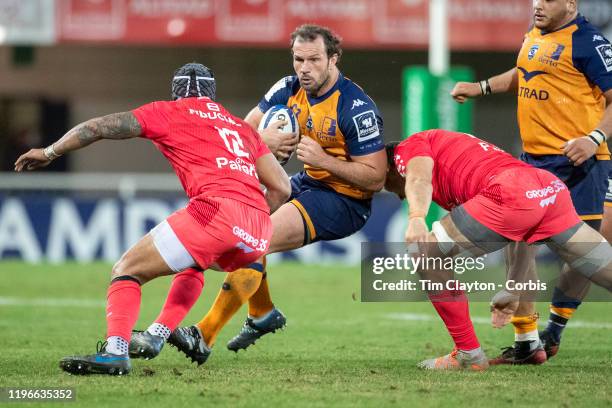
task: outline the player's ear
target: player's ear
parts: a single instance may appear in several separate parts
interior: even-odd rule
[[[329,66],[331,70],[331,67],[335,67],[337,65],[338,59],[338,54],[333,54],[329,59]]]

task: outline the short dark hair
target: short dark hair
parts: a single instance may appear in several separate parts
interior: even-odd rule
[[[328,28],[322,26],[311,24],[304,24],[296,28],[296,29],[291,35],[290,45],[293,46],[298,37],[307,41],[314,41],[319,36],[321,36],[324,42],[326,49],[328,58],[330,58],[336,53],[339,61],[342,55],[342,50],[341,45],[342,39]]]
[[[398,141],[393,141],[395,142],[390,142],[385,145],[385,147],[387,155],[387,162],[388,166],[392,169],[395,168],[395,160],[394,162],[395,151],[396,147],[401,143]]]

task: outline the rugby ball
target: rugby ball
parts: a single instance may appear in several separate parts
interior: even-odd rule
[[[288,107],[284,105],[274,105],[266,112],[265,112],[259,125],[258,130],[261,131],[265,129],[273,123],[280,120],[284,120],[289,122],[279,130],[283,133],[293,133],[298,131],[298,125],[297,120],[292,110]],[[285,165],[294,153],[293,150],[287,159],[280,161],[280,165]]]

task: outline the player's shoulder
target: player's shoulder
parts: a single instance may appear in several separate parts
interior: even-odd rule
[[[361,86],[356,83],[349,78],[342,75],[339,79],[340,83],[339,82],[338,88],[341,93],[341,98],[347,99],[361,99],[370,101],[374,103]]]
[[[577,28],[573,34],[573,46],[574,50],[580,50],[584,47],[591,48],[598,45],[607,43],[609,44],[608,40],[596,26],[590,23],[588,19],[580,15],[576,19],[575,23]]]
[[[283,77],[273,84],[268,91],[265,96],[266,99],[269,100],[276,94],[280,92],[291,94],[295,94],[299,88],[299,81],[296,75],[291,75]]]
[[[341,76],[339,80],[338,90],[340,91],[339,105],[338,106],[340,112],[349,113],[353,113],[373,110],[378,116],[379,114],[378,109],[375,103],[360,86],[348,78]]]
[[[578,29],[573,33],[572,56],[574,60],[574,64],[581,70],[589,69],[590,63],[593,62],[593,67],[599,67],[597,69],[607,73],[612,72],[612,46],[606,37],[602,34],[600,30],[583,17],[579,17],[576,22]],[[600,61],[604,65],[600,67],[596,61]]]

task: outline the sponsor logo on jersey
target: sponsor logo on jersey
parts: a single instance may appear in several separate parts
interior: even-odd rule
[[[596,49],[608,73],[612,71],[612,45],[610,44],[603,44],[598,46],[597,45]]]
[[[247,175],[253,177],[258,178],[255,164],[247,162],[238,157],[236,159],[232,160],[225,157],[217,157],[216,162],[219,169],[229,169],[233,171],[238,171],[242,172]]]
[[[554,68],[558,66],[561,56],[566,47],[562,44],[556,43],[550,43],[548,44],[544,44],[539,54],[537,61],[540,63]]]
[[[554,194],[554,195],[547,198],[541,200],[539,204],[542,208],[547,206],[549,205],[553,205],[555,202],[557,195],[558,194]]]
[[[308,130],[312,130],[314,126],[313,125],[312,117],[309,115],[307,119],[306,126],[306,127]]]
[[[518,67],[519,71],[523,74],[523,77],[526,82],[528,82],[535,77],[539,75],[546,74],[548,74],[544,71],[539,70],[531,71],[531,72],[522,67]]]
[[[519,86],[518,96],[521,97],[528,99],[534,99],[542,101],[543,100],[548,100],[549,98],[549,94],[547,91],[543,90],[538,90],[531,88],[521,86],[520,88]]]
[[[361,142],[369,140],[379,136],[380,132],[376,118],[376,116],[373,110],[369,110],[353,117],[353,120],[355,124],[358,135],[358,141]]]
[[[539,45],[533,45],[530,49],[528,53],[528,59],[531,60],[534,58],[538,51],[540,47]]]
[[[329,117],[325,117],[323,122],[322,129],[318,134],[318,137],[322,140],[328,140],[332,141],[335,139],[337,132],[337,120]]]
[[[595,34],[592,41],[595,42],[601,41],[605,41],[604,37],[601,35]]]
[[[548,55],[546,56],[552,60],[557,61],[559,60],[565,48],[565,45],[559,44],[555,44],[554,47],[553,51]]]
[[[242,125],[230,117],[226,116],[219,112],[206,112],[195,109],[189,108],[189,114],[198,116],[203,119],[210,120],[219,120],[230,124],[236,126],[241,127]]]
[[[266,251],[268,246],[268,240],[260,239],[254,237],[239,226],[234,226],[232,230],[233,234],[243,242],[238,243],[236,246],[242,249],[247,253],[253,252],[253,249],[257,251],[262,252]],[[248,247],[243,247],[248,244]]]
[[[542,208],[549,205],[553,205],[555,203],[558,192],[559,192],[567,188],[564,183],[559,180],[553,180],[550,185],[541,189],[534,190],[530,190],[525,193],[528,199],[541,199],[539,204]]]
[[[406,166],[402,157],[398,154],[397,153],[394,157],[394,161],[398,172],[402,177],[405,177],[406,170]]]
[[[352,110],[357,107],[361,107],[362,106],[367,105],[367,103],[359,99],[354,99],[353,102],[351,109]]]
[[[298,118],[299,120],[299,116],[301,112],[301,110],[298,104],[293,104],[291,107],[292,110],[297,120]]]

